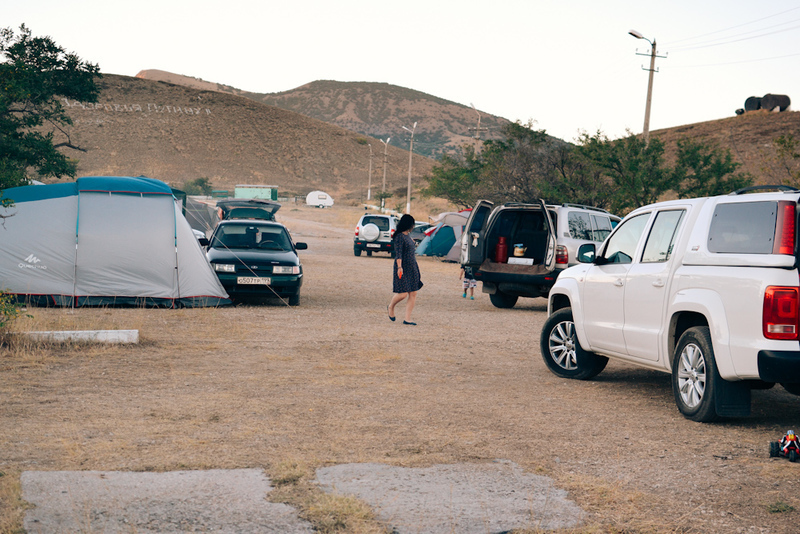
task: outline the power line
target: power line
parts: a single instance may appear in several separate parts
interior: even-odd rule
[[[755,23],[782,15],[800,9],[800,7],[796,7],[771,15],[766,16],[752,21],[746,22],[741,24],[695,36],[682,39],[668,43],[671,46],[677,43],[694,40],[711,35],[713,35],[741,27],[750,25]],[[783,25],[781,23],[777,26]]]
[[[746,63],[752,63],[756,62],[773,60],[778,59],[782,59],[792,57],[800,56],[800,53],[790,54],[781,56],[777,56],[766,58],[736,61],[730,62],[720,63],[716,63],[697,65],[672,65],[670,69],[683,68],[688,68],[711,67],[722,66]]]
[[[792,27],[781,30],[769,31],[755,36],[739,38],[721,42],[704,44],[702,43],[694,46],[680,47],[673,50],[692,50],[717,46],[754,39],[761,37],[768,36],[800,28],[800,24]],[[746,33],[752,33],[751,31]]]

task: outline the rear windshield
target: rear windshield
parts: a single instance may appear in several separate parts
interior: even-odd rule
[[[390,231],[390,225],[389,220],[387,217],[365,216],[362,221],[362,226],[369,224],[374,224],[378,227],[380,231]]]
[[[709,230],[708,243],[709,252],[722,253],[768,254],[773,252],[774,238],[778,209],[778,202],[764,201],[720,204],[716,207]]]

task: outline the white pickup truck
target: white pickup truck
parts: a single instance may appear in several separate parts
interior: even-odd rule
[[[549,294],[548,317],[541,335],[541,353],[548,368],[559,377],[590,379],[602,371],[611,357],[671,374],[675,401],[681,413],[691,420],[706,422],[719,418],[750,415],[751,389],[765,389],[779,382],[788,392],[800,395],[800,287],[798,239],[799,190],[769,192],[750,187],[731,195],[656,203],[631,212],[599,247],[590,243],[579,248],[579,265],[563,270]]]

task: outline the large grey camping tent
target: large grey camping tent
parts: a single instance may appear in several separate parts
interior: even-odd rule
[[[166,183],[143,177],[85,177],[71,183],[25,186],[3,190],[4,197],[13,200],[15,206],[6,210],[4,224],[0,228],[0,289],[32,304],[56,306],[104,306],[199,307],[229,304],[230,300],[207,260]]]

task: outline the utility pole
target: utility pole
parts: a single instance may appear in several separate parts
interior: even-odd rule
[[[481,120],[480,112],[476,109],[475,105],[471,103],[470,105],[476,113],[478,117],[477,122],[477,128],[471,128],[467,129],[470,131],[474,131],[475,133],[473,136],[474,139],[480,139],[480,132],[489,130],[486,128],[481,128],[480,124]]]
[[[373,152],[371,146],[372,145],[368,143],[369,151],[370,151],[369,166],[368,191],[367,200],[369,201],[371,197],[371,180],[373,160]]]
[[[414,132],[418,123],[416,121],[413,125],[412,130],[404,126],[402,128],[411,133],[409,152],[408,182],[407,191],[407,199],[406,214],[410,214],[411,185],[412,171],[413,140],[414,136]]]
[[[388,150],[388,146],[391,139],[389,136],[386,141],[380,140],[385,146],[384,154],[383,171],[383,180],[381,202],[381,211],[383,214],[384,208],[385,197],[386,179],[387,164]]]
[[[630,30],[628,33],[638,39],[646,40],[651,46],[651,50],[649,54],[642,54],[637,51],[636,55],[650,56],[650,62],[649,69],[641,68],[644,70],[649,70],[648,86],[647,93],[645,115],[643,129],[643,137],[645,144],[649,144],[649,127],[653,85],[654,73],[658,71],[655,68],[655,61],[656,57],[664,58],[667,56],[657,56],[656,40],[655,38],[651,41],[645,37],[639,32],[635,30]]]

